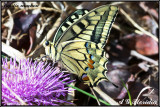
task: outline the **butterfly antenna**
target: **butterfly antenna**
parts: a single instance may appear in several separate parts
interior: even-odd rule
[[[99,106],[101,106],[100,102],[93,89],[92,88],[91,86],[90,89],[95,97],[96,97],[96,100]]]

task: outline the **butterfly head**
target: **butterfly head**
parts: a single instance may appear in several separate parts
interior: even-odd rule
[[[43,47],[44,45],[46,55],[47,55],[55,62],[56,60],[55,55],[56,57],[55,53],[56,55],[56,50],[54,46],[54,43],[53,43],[49,41],[46,41],[43,43]]]

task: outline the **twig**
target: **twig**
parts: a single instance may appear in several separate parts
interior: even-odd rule
[[[90,87],[90,89],[95,97],[96,97],[96,100],[99,106],[101,105],[99,100],[98,99],[95,93],[94,94],[94,90]]]
[[[140,35],[141,35],[145,34],[143,32],[138,30],[134,30],[134,32]]]
[[[68,90],[72,90],[70,91],[69,92],[67,96],[67,100],[69,101],[73,101],[75,96],[75,91],[72,87],[68,87]],[[72,82],[71,84],[70,82],[70,85],[75,86],[76,82]],[[72,74],[71,76],[70,74],[70,79],[73,80],[74,79]]]
[[[142,55],[137,52],[133,50],[131,50],[131,55],[141,59],[147,61],[156,65],[157,67],[158,63],[158,62],[152,59]]]
[[[109,5],[118,5],[126,3],[124,2],[114,2]]]
[[[51,2],[51,4],[54,6],[52,7],[58,9],[56,10],[60,10],[60,9],[55,2]]]
[[[112,105],[120,105],[109,96],[102,91],[102,90],[97,87],[93,87],[93,88],[102,98],[103,96],[103,100],[104,99],[109,103]]]
[[[29,10],[39,9],[49,11],[53,11],[61,13],[63,12],[61,10],[57,10],[53,8],[39,7],[31,7],[27,9],[22,9],[15,12],[10,15],[13,15],[22,11]],[[5,16],[7,17],[3,18],[2,22],[8,18],[10,16]]]
[[[17,58],[16,59],[19,63],[20,59],[25,59],[27,58],[23,55],[25,54],[23,54],[19,51],[15,49],[10,46],[9,46],[2,42],[2,52],[3,52],[9,56],[13,58]]]
[[[46,38],[45,38],[41,41],[40,45],[37,46],[35,50],[28,55],[28,57],[35,59],[33,58],[37,57],[37,53],[38,55],[40,51],[44,48],[43,45],[43,44],[46,40]],[[52,27],[48,32],[46,36],[48,41],[49,40],[50,40],[57,29],[58,28],[54,26],[60,25],[61,20],[60,22],[61,18],[58,18],[54,25]]]
[[[8,8],[7,11],[9,16],[9,20],[8,25],[9,23],[8,28],[9,28],[7,38],[6,44],[9,45],[10,45],[10,42],[9,42],[11,35],[14,23],[12,15],[10,10]]]
[[[145,30],[136,23],[123,9],[120,9],[120,12],[130,21],[132,25],[141,31],[145,34],[151,37],[157,42],[158,42],[158,38],[149,32]]]
[[[112,26],[114,28],[117,30],[118,30],[124,34],[126,34],[125,30],[122,29],[120,25],[114,23]]]

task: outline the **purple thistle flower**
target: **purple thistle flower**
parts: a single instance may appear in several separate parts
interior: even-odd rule
[[[57,105],[63,103],[67,103],[72,104],[72,103],[65,101],[64,98],[69,90],[68,89],[65,85],[70,83],[74,80],[71,81],[68,75],[64,75],[64,73],[60,72],[59,68],[53,68],[49,65],[45,66],[44,62],[36,62],[32,63],[32,60],[20,60],[19,64],[17,64],[15,59],[12,61],[10,58],[10,66],[7,65],[7,59],[2,59],[2,104],[5,105],[53,105]]]

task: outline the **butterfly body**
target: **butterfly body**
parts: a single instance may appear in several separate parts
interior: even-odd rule
[[[94,9],[89,12],[86,10],[78,10],[69,16],[61,25],[61,26],[58,30],[52,42],[47,43],[47,46],[45,43],[45,46],[46,54],[50,56],[54,61],[58,61],[61,60],[61,62],[66,69],[72,73],[76,74],[82,80],[89,85],[95,86],[102,80],[107,80],[107,76],[106,73],[107,71],[106,64],[108,60],[105,56],[105,53],[103,47],[104,47],[110,31],[112,23],[114,22],[118,9],[116,6],[113,6],[105,5]],[[68,24],[69,26],[68,28],[64,25]]]

